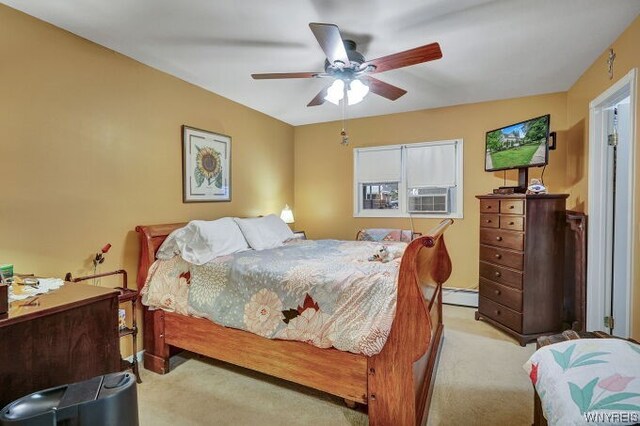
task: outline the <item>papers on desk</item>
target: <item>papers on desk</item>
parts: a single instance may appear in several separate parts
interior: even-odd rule
[[[60,288],[64,283],[63,279],[55,278],[38,278],[38,284],[37,286],[13,284],[9,287],[9,303],[16,301],[22,300]]]

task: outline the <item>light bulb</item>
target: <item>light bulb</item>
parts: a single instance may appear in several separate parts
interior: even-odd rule
[[[340,80],[341,79],[336,79],[333,83],[327,90],[327,94],[324,99],[338,106],[341,99],[342,101],[344,94],[344,81]]]
[[[347,93],[348,105],[354,105],[362,101],[369,91],[369,87],[363,83],[359,80],[352,80],[349,85],[349,89]]]

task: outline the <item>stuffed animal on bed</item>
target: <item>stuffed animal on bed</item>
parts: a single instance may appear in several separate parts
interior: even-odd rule
[[[393,260],[396,257],[394,251],[390,250],[387,246],[383,245],[378,247],[374,255],[371,256],[367,259],[370,261],[379,261],[383,263],[386,263]]]

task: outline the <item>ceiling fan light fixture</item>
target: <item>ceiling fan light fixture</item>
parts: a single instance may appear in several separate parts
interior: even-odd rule
[[[361,81],[356,79],[357,80],[352,80],[349,84],[349,88],[347,92],[348,105],[354,105],[362,101],[369,92],[369,87]]]
[[[340,79],[336,79],[333,83],[327,90],[327,94],[324,99],[336,105],[339,105],[339,102],[343,99],[344,95],[344,89],[345,85],[344,81]]]

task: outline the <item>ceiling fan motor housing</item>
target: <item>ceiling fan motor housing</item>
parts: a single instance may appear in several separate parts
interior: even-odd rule
[[[365,62],[365,57],[360,52],[356,51],[356,42],[352,40],[343,40],[343,43],[346,50],[347,56],[350,62],[350,67],[339,67],[332,64],[325,58],[325,71],[330,74],[334,75],[336,78],[349,79],[353,78],[355,72],[360,70],[360,65]]]

